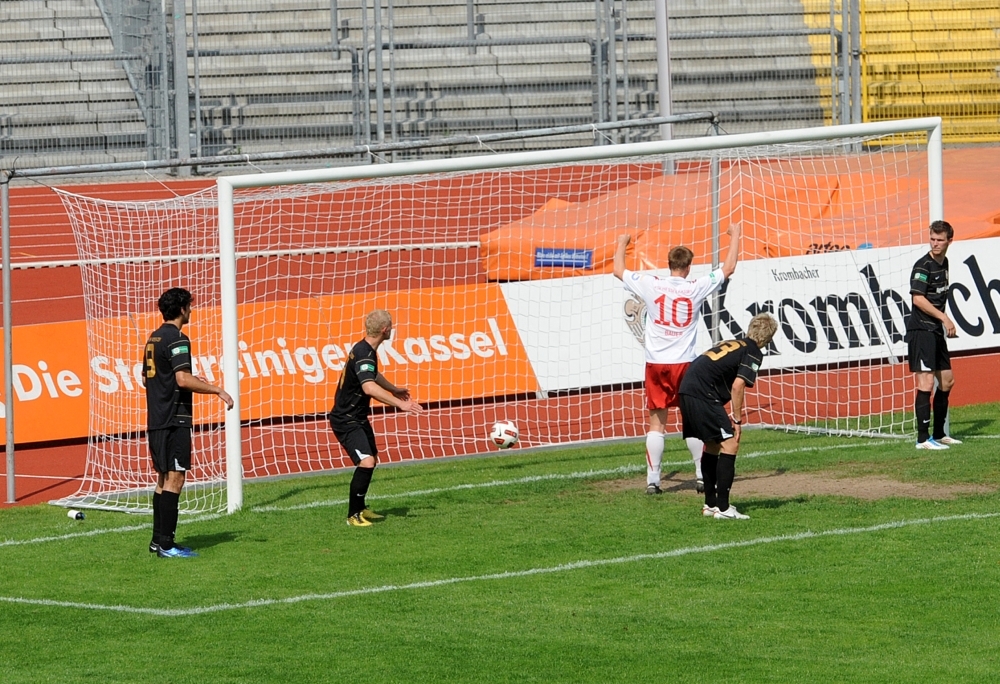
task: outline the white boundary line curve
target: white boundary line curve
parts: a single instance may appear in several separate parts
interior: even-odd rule
[[[470,576],[446,578],[398,585],[387,585],[326,593],[314,593],[275,599],[255,599],[238,603],[223,603],[199,607],[168,609],[121,605],[111,605],[42,599],[0,596],[1,603],[149,615],[159,617],[183,617],[237,610],[296,604],[305,602],[330,600],[400,591],[434,588],[462,583],[501,580],[565,572],[575,570],[679,557],[695,554],[759,546],[769,544],[884,531],[913,526],[972,520],[985,520],[1000,517],[1000,513],[969,513],[965,514],[897,521],[857,528],[841,528],[816,532],[812,531],[694,547],[685,547],[667,551],[604,559],[582,560],[551,566]]]

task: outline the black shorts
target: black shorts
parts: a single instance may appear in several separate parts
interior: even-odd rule
[[[720,443],[734,436],[735,430],[727,413],[724,406],[708,402],[698,398],[681,394],[679,401],[680,412],[682,416],[683,434],[684,438],[696,438],[706,443]]]
[[[186,472],[191,469],[192,455],[192,431],[190,427],[174,427],[170,428],[147,431],[147,438],[148,446],[156,472],[162,474],[170,472]]]
[[[335,436],[355,466],[357,466],[364,457],[370,456],[377,459],[378,450],[376,444],[374,432],[370,422],[366,424],[342,430],[332,426]]]
[[[909,368],[911,372],[931,372],[951,369],[950,357],[945,336],[932,331],[924,331],[912,330],[907,333]]]

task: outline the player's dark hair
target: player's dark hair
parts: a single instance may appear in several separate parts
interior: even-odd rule
[[[670,250],[668,254],[668,266],[673,271],[682,270],[690,266],[694,256],[692,250],[683,246],[679,246]]]
[[[954,235],[953,227],[947,221],[941,220],[936,220],[930,224],[929,229],[931,233],[939,234],[945,234],[949,240],[953,239]]]
[[[169,321],[177,319],[181,314],[182,310],[190,305],[192,298],[191,293],[185,289],[181,288],[172,288],[162,293],[158,300],[158,307],[165,321]]]

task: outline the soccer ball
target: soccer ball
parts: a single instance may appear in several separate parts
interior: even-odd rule
[[[502,449],[511,448],[518,440],[519,432],[515,423],[511,421],[499,421],[492,426],[490,433],[490,440],[496,446]]]

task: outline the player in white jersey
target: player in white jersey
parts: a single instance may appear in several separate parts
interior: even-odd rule
[[[727,230],[730,240],[726,259],[720,267],[696,280],[687,280],[694,253],[686,247],[675,247],[668,253],[669,278],[627,270],[625,266],[626,249],[631,240],[631,235],[622,235],[618,238],[614,260],[614,275],[622,281],[626,289],[644,301],[646,311],[644,330],[646,406],[649,411],[649,428],[646,438],[647,466],[647,494],[659,494],[667,409],[678,404],[678,388],[688,366],[697,356],[697,325],[702,304],[708,296],[717,290],[735,271],[740,249],[741,225],[733,222]],[[687,443],[696,467],[697,490],[703,492],[701,465],[703,442],[689,437]]]

